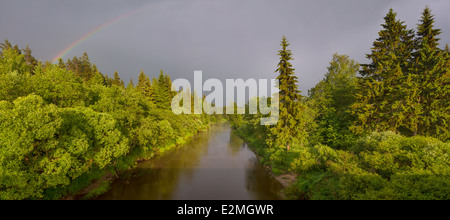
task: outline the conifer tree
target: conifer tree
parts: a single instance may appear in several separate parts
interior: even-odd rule
[[[13,47],[9,40],[7,39],[5,39],[3,43],[0,43],[0,47],[3,51],[4,50],[8,48],[12,48]]]
[[[108,77],[108,76],[106,73],[104,76],[105,81],[104,79],[105,85],[106,86],[112,86],[113,79]]]
[[[106,85],[105,76],[100,72],[98,70],[95,64],[93,64],[92,67],[93,76],[89,79],[88,84]]]
[[[146,99],[153,100],[151,99],[152,93],[152,86],[148,76],[144,73],[143,69],[142,68],[140,74],[138,77],[138,84],[136,85],[136,89],[141,92],[141,94],[148,98]]]
[[[417,50],[414,54],[414,69],[415,83],[419,92],[416,102],[421,106],[422,110],[418,121],[416,130],[414,130],[414,135],[418,134],[421,135],[434,136],[444,140],[450,137],[448,129],[450,118],[449,99],[450,95],[449,92],[450,88],[449,85],[450,71],[448,63],[448,53],[438,48],[439,44],[439,40],[438,36],[442,31],[434,27],[434,17],[431,13],[430,9],[426,7],[423,12],[418,28],[417,36],[416,40],[417,44]]]
[[[149,77],[147,77],[149,82],[151,82],[151,86],[152,92],[150,95],[150,99],[155,103],[157,99],[158,91],[159,90],[158,87],[158,82],[157,78],[156,78],[153,76],[151,81]]]
[[[131,77],[129,83],[127,86],[127,88],[131,87],[129,88],[134,88],[134,85],[133,80]]]
[[[162,108],[166,109],[170,108],[172,99],[174,95],[174,94],[171,90],[172,83],[170,77],[161,70],[158,79],[153,83],[154,87],[154,101],[156,105],[160,108]]]
[[[417,94],[416,87],[411,84],[412,80],[412,74],[409,74],[411,67],[411,55],[414,50],[414,31],[407,29],[403,22],[396,19],[396,14],[391,8],[388,13],[384,18],[385,22],[382,26],[384,28],[379,32],[379,36],[373,44],[371,53],[366,56],[372,62],[369,64],[362,64],[362,69],[359,73],[363,76],[358,79],[358,89],[356,97],[356,102],[352,107],[352,111],[358,118],[352,128],[353,132],[360,133],[374,131],[382,131],[387,130],[411,132],[417,123],[418,115],[421,111],[420,106],[414,103]]]
[[[441,29],[438,29],[434,28],[434,21],[435,23],[434,17],[431,13],[431,11],[428,6],[427,6],[422,13],[422,16],[420,22],[422,22],[418,25],[417,32],[417,38],[419,46],[419,50],[421,45],[426,44],[432,49],[437,49],[439,45],[439,40],[438,35],[442,33]]]
[[[80,71],[81,63],[81,62],[77,56],[75,56],[71,59],[68,59],[67,64],[67,66],[68,70],[72,70],[76,76],[81,77]]]
[[[168,98],[167,102],[169,105],[170,106],[171,101],[176,94],[176,92],[174,91],[172,91],[172,81],[169,75],[167,74],[165,74],[165,86],[168,92]]]
[[[65,65],[67,70],[72,70],[76,76],[80,77],[82,79],[86,82],[90,80],[95,74],[95,70],[93,70],[93,68],[88,56],[86,52],[85,51],[81,57],[74,56],[72,59],[68,59]],[[59,62],[61,68],[61,64],[63,63]]]
[[[284,35],[281,42],[282,49],[277,52],[279,52],[280,60],[276,70],[279,74],[277,78],[278,82],[279,96],[279,118],[277,124],[270,126],[270,133],[267,142],[269,146],[276,146],[283,147],[289,150],[294,141],[304,138],[304,127],[302,123],[302,115],[303,107],[300,102],[302,97],[297,85],[298,79],[295,75],[294,70],[290,61],[293,60],[291,50],[287,49],[289,44]]]
[[[60,57],[58,60],[58,66],[63,69],[66,69],[66,66],[64,62]]]
[[[32,55],[32,50],[30,49],[28,44],[27,44],[25,49],[22,50],[24,54],[24,57],[26,62],[29,67],[30,73],[33,74],[34,74],[33,70],[37,65],[37,61]]]
[[[114,83],[112,84],[123,88],[124,88],[124,84],[123,79],[122,81],[117,71],[116,70],[113,76],[114,76],[112,83]]]
[[[17,44],[13,46],[11,42],[7,39],[6,40],[5,38],[4,43],[0,43],[0,49],[4,50],[8,49],[12,49],[19,53],[20,54],[22,54],[22,52],[19,48]]]
[[[85,81],[88,81],[93,75],[91,67],[92,65],[88,56],[86,52],[85,51],[80,59],[80,63],[79,72],[80,77]]]

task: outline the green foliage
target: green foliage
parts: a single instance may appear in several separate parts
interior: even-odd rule
[[[116,72],[118,71],[115,71],[114,76],[112,83],[112,85],[118,86],[124,88],[125,86],[123,80],[122,81],[118,73]]]
[[[18,48],[14,47],[8,42],[3,45],[0,62],[0,199],[56,199],[79,192],[89,185],[92,181],[101,179],[106,173],[120,169],[127,169],[139,159],[152,157],[167,146],[171,146],[209,126],[208,124],[218,122],[220,117],[216,115],[176,115],[169,110],[157,108],[149,98],[139,90],[130,86],[125,89],[118,75],[111,79],[99,72],[90,62],[86,53],[81,58],[75,57],[65,64],[62,60],[56,65],[48,62],[35,64],[31,57],[31,50],[25,50],[25,58]],[[169,98],[173,95],[172,91],[165,89],[171,85],[170,78],[163,74],[160,87],[165,87],[158,92],[168,92],[164,97]],[[108,188],[107,182],[88,194],[86,198],[94,197]]]
[[[279,93],[279,118],[277,124],[270,126],[267,142],[268,146],[277,146],[290,150],[290,147],[294,142],[299,141],[302,145],[306,139],[305,121],[303,119],[304,104],[300,102],[302,97],[298,88],[297,82],[298,82],[297,78],[294,73],[290,60],[293,60],[291,51],[287,48],[289,44],[284,35],[281,42],[282,49],[277,52],[279,52],[280,60],[276,71],[280,74],[277,76]]]
[[[338,180],[332,176],[330,172],[326,172],[314,171],[301,176],[299,178],[295,183],[284,190],[287,195],[288,199],[294,199],[307,200],[314,199],[318,200],[323,199],[327,200],[331,199],[335,199],[336,196],[335,193],[339,187],[337,183]]]
[[[268,166],[275,175],[291,172],[298,173],[298,180],[285,191],[290,199],[450,199],[450,173],[449,90],[450,59],[448,45],[445,50],[438,48],[441,30],[434,27],[434,19],[429,9],[425,8],[416,32],[407,28],[392,9],[384,18],[385,23],[367,57],[371,63],[361,65],[360,77],[355,76],[360,66],[347,56],[334,54],[324,79],[311,89],[307,101],[301,96],[291,62],[292,56],[287,39],[283,37],[277,66],[280,110],[278,124],[269,126],[260,125],[261,114],[250,115],[236,114],[226,116],[236,132],[253,146],[264,166]],[[176,93],[171,90],[172,83],[170,77],[162,71],[152,80],[141,70],[136,88],[132,82],[126,87],[117,72],[110,78],[102,73],[91,63],[87,54],[53,64],[35,60],[28,45],[24,50],[6,40],[0,47],[0,199],[56,199],[81,191],[94,180],[99,180],[107,173],[131,167],[138,159],[149,159],[185,141],[189,137],[221,120],[220,115],[194,114],[174,114],[170,109],[172,99]],[[85,196],[90,198],[108,189],[109,182],[105,181],[100,187]],[[191,107],[202,98],[187,91],[191,96]],[[236,112],[239,107],[233,103]]]
[[[86,200],[94,198],[100,195],[101,195],[109,190],[111,186],[112,182],[113,181],[102,181],[99,186],[94,189],[90,191],[85,195],[84,195],[82,199]]]
[[[450,102],[448,98],[450,95],[449,91],[450,89],[450,66],[448,53],[438,48],[439,42],[438,36],[442,30],[434,28],[434,19],[429,8],[427,6],[422,14],[422,18],[419,25],[416,39],[417,47],[413,55],[414,63],[414,67],[413,71],[415,80],[413,84],[419,92],[416,102],[421,106],[421,110],[414,134],[433,136],[442,140],[446,140],[450,139],[449,125],[450,117]]]
[[[163,144],[163,145],[167,144],[168,140],[172,140],[173,138],[173,133],[174,133],[170,123],[166,120],[165,120],[158,122],[158,142]]]
[[[29,92],[31,92],[40,95],[47,103],[52,103],[61,107],[80,106],[84,106],[88,99],[88,95],[81,79],[75,76],[72,72],[62,69],[55,65],[49,65],[45,67],[37,67],[35,71],[35,75],[32,76],[30,80]]]
[[[138,78],[138,83],[136,87],[136,90],[140,92],[143,96],[149,98],[147,99],[152,100],[151,97],[153,93],[153,89],[149,77],[141,70],[140,74]]]
[[[379,38],[374,42],[371,54],[366,55],[372,62],[368,64],[363,64],[362,76],[358,82],[357,101],[352,107],[357,119],[352,127],[353,131],[360,134],[369,131],[379,131],[392,130],[409,136],[422,135],[433,136],[445,141],[449,139],[449,123],[450,117],[449,112],[450,108],[449,93],[450,65],[447,52],[438,48],[440,29],[434,29],[434,19],[428,6],[422,14],[416,37],[413,31],[407,29],[403,22],[396,20],[396,13],[391,9],[385,18],[385,24],[381,25],[385,28],[379,32]]]
[[[405,132],[411,132],[415,130],[415,125],[418,119],[417,114],[421,111],[421,107],[415,103],[417,92],[417,88],[411,86],[412,74],[408,71],[411,67],[411,58],[414,48],[414,34],[413,30],[409,30],[404,23],[396,19],[397,14],[391,9],[384,19],[386,23],[382,25],[383,29],[379,33],[379,37],[373,44],[371,51],[366,57],[371,60],[371,64],[362,64],[363,70],[359,73],[363,76],[358,81],[357,101],[352,107],[357,119],[352,128],[355,132],[360,134],[365,132],[391,130],[396,131],[405,130]]]
[[[1,55],[0,64],[0,74],[2,74],[17,71],[19,75],[20,74],[24,74],[31,71],[31,67],[27,64],[25,57],[25,55],[21,54],[20,51],[12,48],[3,48]]]
[[[175,94],[171,89],[172,87],[172,83],[170,77],[161,70],[160,74],[157,80],[154,80],[153,87],[152,100],[154,101],[158,108],[166,109],[170,109],[171,107],[171,102]]]
[[[298,191],[290,190],[300,198],[304,198],[307,194],[309,199],[448,199],[450,183],[449,173],[450,157],[450,144],[441,142],[435,138],[418,136],[414,137],[406,137],[390,132],[375,132],[370,135],[359,139],[349,151],[335,150],[326,146],[320,145],[307,149],[303,149],[293,163],[293,168],[301,174],[296,186]],[[324,175],[328,178],[318,178]]]
[[[0,100],[6,100],[11,102],[15,100],[16,98],[27,95],[29,90],[30,82],[29,80],[30,76],[28,73],[23,74],[19,74],[18,71],[12,71],[14,72],[10,72],[2,74],[0,73]]]
[[[129,150],[128,139],[122,135],[118,129],[117,122],[109,115],[95,112],[90,109],[82,107],[74,108],[59,108],[52,104],[47,105],[39,95],[29,95],[15,100],[13,106],[1,109],[2,115],[0,138],[0,143],[2,158],[0,162],[1,169],[0,198],[7,199],[42,198],[45,189],[55,187],[68,186],[71,181],[89,170],[93,166],[103,168],[113,163],[115,159],[127,154]]]
[[[339,70],[346,65],[336,65],[349,62],[332,62],[327,76],[310,91],[309,108],[315,109],[317,126],[309,135],[315,139],[310,143],[320,143],[312,147],[301,148],[297,157],[291,162],[291,169],[300,174],[297,182],[286,190],[290,198],[303,199],[448,199],[450,190],[450,174],[449,143],[441,141],[448,140],[449,103],[448,86],[449,63],[448,52],[438,48],[440,30],[433,28],[434,19],[427,7],[423,13],[415,40],[413,30],[408,30],[404,24],[396,19],[396,13],[391,9],[385,18],[384,29],[379,32],[379,37],[374,43],[371,54],[366,55],[373,62],[362,65],[361,77],[354,81],[356,68],[347,67],[349,75],[342,74]],[[350,123],[353,131],[362,136],[358,139],[348,129]],[[329,79],[332,73],[343,78]],[[349,113],[349,105],[354,116]],[[396,133],[404,134],[411,137],[402,136]],[[354,99],[351,94],[356,94]]]
[[[309,92],[308,106],[316,110],[315,119],[318,125],[311,133],[317,133],[319,136],[317,142],[330,146],[337,149],[341,149],[350,145],[355,139],[355,135],[349,129],[355,118],[350,112],[350,106],[355,102],[356,84],[357,80],[356,75],[359,69],[359,65],[347,56],[343,55],[334,54],[325,78],[321,81],[313,88]]]
[[[31,71],[32,74],[34,74],[33,69],[38,65],[38,61],[32,56],[32,51],[29,47],[29,45],[26,45],[26,48],[22,50],[23,54],[24,54],[24,58],[26,62],[26,63]]]
[[[82,56],[83,57],[78,57],[74,56],[72,60],[68,59],[65,65],[66,69],[72,71],[75,75],[76,76],[80,78],[85,82],[89,81],[95,74],[97,70],[92,65],[86,52],[84,52]]]
[[[136,143],[142,147],[144,151],[150,151],[156,147],[158,143],[158,135],[159,131],[158,126],[154,121],[148,118],[146,118],[141,121],[141,125],[134,131],[135,133]]]
[[[244,116],[241,114],[227,114],[228,120],[233,128],[238,128],[244,125]],[[238,107],[237,104],[233,102],[232,104],[234,107],[234,113],[238,113],[237,112]],[[249,117],[251,117],[250,115]]]

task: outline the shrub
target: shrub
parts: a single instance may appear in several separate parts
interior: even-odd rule
[[[299,150],[298,158],[294,159],[292,166],[300,175],[296,186],[299,191],[289,190],[300,199],[425,199],[448,199],[450,190],[450,179],[449,175],[450,159],[449,155],[450,149],[450,144],[442,142],[434,138],[428,137],[406,137],[390,132],[375,132],[367,136],[360,138],[349,151],[338,150],[322,145],[317,145],[311,148],[306,148]]]

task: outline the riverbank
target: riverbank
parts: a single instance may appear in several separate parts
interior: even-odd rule
[[[227,124],[214,126],[210,129],[195,136],[183,146],[166,154],[138,164],[134,169],[124,173],[119,177],[132,177],[126,180],[113,181],[110,190],[95,199],[104,200],[204,200],[277,200],[282,199],[280,193],[283,189],[282,185],[261,166],[253,150],[248,147],[245,141],[232,132],[231,127]]]
[[[258,160],[265,169],[267,173],[268,173],[284,187],[283,192],[281,192],[283,199],[287,199],[288,196],[285,191],[294,184],[297,180],[298,174],[288,170],[290,169],[278,165],[274,165],[271,160],[275,152],[268,152],[267,149],[260,139],[258,139],[250,135],[246,134],[238,129],[233,129],[233,133],[234,132],[247,143],[250,148],[257,156]],[[292,157],[287,153],[282,157]]]
[[[132,176],[122,174],[133,169],[139,164],[151,160],[156,159],[165,155],[171,152],[175,151],[184,145],[197,135],[201,133],[209,130],[213,127],[222,124],[226,122],[226,120],[220,120],[219,122],[207,125],[202,129],[194,133],[188,133],[182,137],[177,138],[175,142],[168,143],[164,146],[160,147],[154,152],[132,152],[127,156],[126,160],[130,163],[128,167],[122,167],[118,169],[110,170],[104,170],[101,175],[98,174],[90,180],[90,184],[80,189],[75,193],[71,193],[60,199],[64,200],[83,200],[94,199],[100,196],[109,190],[113,182],[118,180],[126,182],[129,182]]]
[[[269,165],[265,165],[264,167],[267,172],[275,179],[285,188],[286,188],[292,185],[297,179],[297,174],[293,172],[287,172],[280,174],[276,174],[272,171],[273,169],[273,167]],[[259,163],[263,162],[265,159],[260,155],[257,156]],[[252,149],[256,154],[255,148],[256,147],[249,144],[251,150]]]
[[[281,182],[287,184],[284,191],[287,199],[314,200],[353,200],[357,199],[386,200],[402,200],[406,199],[425,200],[442,200],[448,198],[449,186],[449,177],[444,173],[448,173],[448,167],[442,164],[449,164],[447,159],[449,144],[430,137],[417,136],[413,137],[407,137],[391,132],[374,132],[366,136],[361,137],[345,150],[338,150],[321,144],[292,149],[288,151],[280,148],[276,149],[265,147],[262,138],[257,138],[252,130],[246,130],[245,125],[235,130],[238,135],[248,142],[259,156],[261,163]],[[291,174],[291,170],[299,175],[295,177]],[[285,183],[285,179],[292,184]]]
[[[285,200],[288,198],[286,191],[287,188],[292,186],[297,180],[297,176],[298,176],[296,173],[292,172],[281,174],[276,175],[272,172],[272,168],[269,166],[267,166],[266,169],[267,172],[283,186],[283,188],[282,192],[280,192],[281,197]]]

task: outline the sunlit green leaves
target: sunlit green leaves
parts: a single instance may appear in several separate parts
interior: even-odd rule
[[[44,189],[51,187],[69,185],[70,181],[88,170],[91,166],[95,165],[102,168],[113,163],[113,159],[127,154],[129,150],[128,140],[118,129],[118,124],[111,115],[95,112],[90,109],[81,107],[77,108],[59,108],[52,104],[46,104],[40,96],[30,95],[15,100],[12,106],[2,102],[0,132],[0,165],[1,169],[0,188],[5,189],[0,192],[0,197],[4,199],[33,198],[40,198]],[[36,187],[30,190],[34,193],[29,192],[29,187]],[[15,179],[20,181],[11,181]]]
[[[31,83],[30,88],[33,92],[41,96],[46,102],[55,104],[61,107],[83,106],[87,100],[87,93],[82,83],[81,79],[76,77],[73,73],[66,70],[62,69],[55,65],[51,65],[44,68],[38,67],[36,71],[36,74],[31,77],[30,82]]]
[[[293,161],[292,168],[300,173],[299,186],[306,193],[310,195],[310,199],[448,199],[450,164],[450,145],[430,137],[406,137],[390,132],[375,132],[367,136],[359,139],[349,151],[336,150],[320,144],[309,148],[300,149],[298,158]],[[312,181],[317,175],[324,175],[328,178],[322,178]]]
[[[0,75],[3,74],[16,71],[20,74],[24,74],[31,71],[31,67],[27,65],[24,55],[19,53],[19,51],[15,49],[11,48],[4,48],[2,51],[1,55],[0,64]]]

